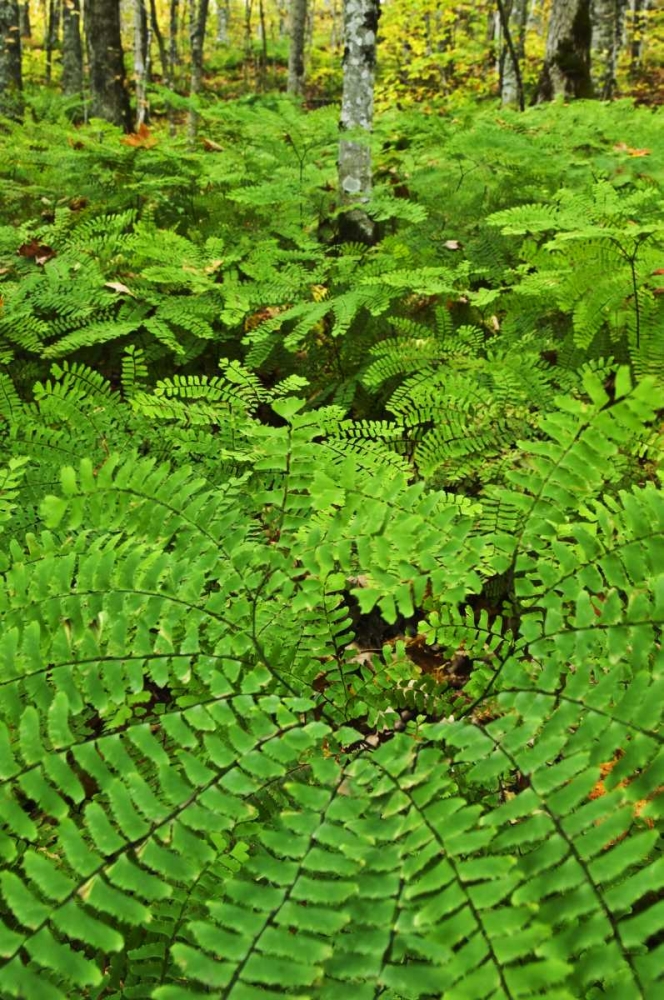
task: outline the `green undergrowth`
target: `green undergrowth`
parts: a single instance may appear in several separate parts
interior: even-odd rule
[[[0,995],[21,998],[319,998],[571,998],[656,999],[662,991],[662,772],[664,503],[661,495],[663,316],[662,133],[658,115],[626,104],[536,108],[526,114],[385,115],[374,135],[376,246],[340,243],[335,188],[337,128],[334,108],[303,115],[287,102],[265,97],[205,108],[195,148],[160,129],[125,138],[101,122],[74,129],[49,110],[21,130],[2,124],[0,235],[0,573]]]

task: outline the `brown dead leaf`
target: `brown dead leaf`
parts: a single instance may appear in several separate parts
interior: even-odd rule
[[[615,152],[623,152],[632,157],[644,157],[651,154],[651,150],[643,148],[639,149],[630,147],[626,143],[622,142],[617,144],[613,147]]]
[[[205,149],[211,152],[223,152],[225,148],[214,141],[205,137],[202,138],[202,143]]]
[[[49,260],[56,256],[56,251],[47,245],[39,243],[37,239],[33,239],[27,243],[21,245],[18,249],[17,254],[28,259],[33,259],[37,265],[43,265]]]

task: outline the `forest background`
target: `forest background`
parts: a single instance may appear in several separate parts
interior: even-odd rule
[[[31,1000],[86,998],[369,1000],[659,1000],[664,986],[663,735],[664,512],[661,459],[664,436],[664,132],[661,121],[664,9],[649,0],[291,0],[0,1],[0,996]]]

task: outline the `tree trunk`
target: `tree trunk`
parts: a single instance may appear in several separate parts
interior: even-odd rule
[[[290,40],[288,74],[288,82],[287,87],[288,93],[301,97],[303,92],[305,71],[304,58],[306,21],[307,13],[307,0],[291,0],[290,7]]]
[[[613,95],[616,85],[617,63],[624,36],[624,25],[627,0],[591,0],[591,18],[592,36],[591,40],[592,56],[592,74],[595,93],[603,100],[609,100]]]
[[[645,35],[647,28],[647,17],[648,11],[651,6],[651,0],[629,0],[631,16],[630,74],[635,74],[641,66]]]
[[[591,41],[590,0],[553,0],[546,45],[545,60],[537,91],[537,102],[547,101],[562,96],[567,99],[591,97],[593,92],[590,70],[590,45]]]
[[[178,10],[179,0],[170,0],[169,15],[169,58],[170,76],[168,86],[172,89],[174,88],[175,66],[179,64],[178,41]]]
[[[134,34],[133,43],[135,92],[136,96],[136,129],[147,123],[148,117],[147,87],[149,67],[149,36],[147,10],[144,0],[134,0]]]
[[[26,2],[19,4],[19,11],[20,33],[22,38],[31,38],[31,30],[30,7],[29,0],[26,0]]]
[[[340,126],[341,130],[360,129],[371,131],[373,122],[375,63],[378,24],[381,11],[380,0],[346,0],[344,10],[344,32],[343,87]],[[339,181],[341,201],[349,206],[342,222],[342,238],[372,243],[376,240],[376,227],[363,208],[370,198],[372,183],[371,149],[367,143],[342,139],[339,148]]]
[[[209,4],[209,0],[190,0],[190,32],[191,64],[190,97],[195,99],[201,88],[203,65],[203,55],[206,24]],[[192,102],[189,114],[188,130],[190,141],[196,138],[198,115]]]
[[[225,46],[229,45],[229,35],[230,9],[229,0],[216,0],[215,8],[216,18],[216,41],[218,45]]]
[[[46,39],[46,69],[45,74],[47,83],[52,80],[52,71],[53,51],[57,46],[58,42],[60,19],[60,5],[58,0],[49,0]]]
[[[159,24],[158,14],[156,6],[156,0],[150,0],[150,16],[151,30],[156,40],[161,68],[162,81],[166,82],[168,78],[168,59],[164,37]]]
[[[259,61],[258,84],[258,89],[262,91],[265,90],[268,58],[267,41],[267,32],[265,14],[264,0],[259,0],[259,32],[261,47]]]
[[[525,36],[528,7],[527,0],[497,0],[502,38],[499,63],[500,74],[501,102],[503,106],[515,105],[524,110],[524,93],[521,69],[525,53]]]
[[[105,119],[129,131],[131,127],[130,105],[126,82],[120,27],[120,0],[86,0],[86,29],[90,70],[91,116]]]
[[[18,119],[23,111],[20,28],[20,18],[18,0],[1,0],[0,5],[0,115]]]
[[[81,95],[83,90],[83,55],[81,39],[81,15],[80,0],[63,0],[62,13],[63,34],[62,51],[62,85],[63,93],[68,96]]]

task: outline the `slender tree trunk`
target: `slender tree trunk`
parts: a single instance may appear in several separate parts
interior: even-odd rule
[[[243,72],[245,89],[248,89],[249,79],[249,72],[251,63],[253,47],[252,34],[252,22],[253,0],[245,0],[245,20],[244,43],[244,55]]]
[[[175,70],[175,66],[179,64],[178,39],[178,12],[179,0],[170,0],[169,13],[169,53],[170,75],[169,86],[172,90],[174,86]]]
[[[156,4],[156,0],[150,0],[150,16],[151,30],[156,40],[161,68],[161,73],[164,83],[168,78],[168,57],[164,37],[159,24],[158,14]]]
[[[343,87],[340,126],[342,130],[359,129],[371,131],[373,124],[375,67],[378,23],[381,11],[380,0],[346,0],[344,8],[344,32]],[[376,240],[376,227],[362,206],[370,200],[372,181],[371,149],[367,143],[341,138],[339,150],[339,181],[341,201],[349,207],[342,222],[342,237],[348,240],[355,240],[371,243]]]
[[[105,119],[129,131],[131,127],[131,118],[129,98],[126,81],[120,26],[120,0],[86,0],[86,30],[89,55],[90,74],[91,116]]]
[[[23,3],[20,3],[19,8],[20,34],[22,38],[31,38],[31,30],[30,7],[29,0]]]
[[[203,56],[205,33],[209,4],[209,0],[190,0],[190,37],[191,61],[190,98],[195,99],[201,88],[203,68]],[[189,114],[188,130],[190,140],[194,140],[196,136],[198,120],[198,115],[192,103]]]
[[[259,29],[261,44],[261,48],[259,61],[258,84],[259,90],[264,90],[266,85],[266,78],[268,57],[267,48],[267,32],[265,14],[264,0],[259,0]]]
[[[561,96],[567,99],[592,97],[592,84],[590,70],[590,45],[591,41],[590,0],[553,0],[546,45],[545,60],[538,87],[537,101],[542,102]]]
[[[48,16],[46,38],[46,81],[50,82],[52,78],[52,70],[53,52],[58,43],[60,16],[60,7],[59,0],[49,0],[48,9]]]
[[[134,43],[133,47],[134,63],[134,74],[136,101],[136,127],[138,128],[147,123],[149,115],[147,96],[147,87],[149,67],[149,39],[148,18],[145,0],[134,0]]]
[[[216,41],[219,46],[227,46],[229,42],[230,7],[229,0],[216,0],[215,8],[216,20]]]
[[[641,66],[644,44],[647,28],[647,14],[652,4],[650,0],[628,0],[631,14],[631,21],[630,72],[633,76]]]
[[[616,85],[617,62],[624,37],[624,25],[627,0],[591,0],[592,54],[592,74],[595,93],[603,100],[609,100],[613,95]]]
[[[64,94],[68,96],[81,96],[83,91],[83,52],[81,38],[81,11],[80,0],[63,0],[62,13],[63,36],[62,49],[62,89]]]
[[[299,97],[303,94],[305,71],[304,57],[307,8],[307,0],[291,0],[290,7],[290,41],[287,91],[291,94]]]
[[[1,0],[0,5],[0,115],[18,119],[23,111],[20,25],[20,18],[18,0]]]
[[[502,42],[499,61],[500,69],[501,103],[505,106],[515,105],[524,111],[525,101],[521,68],[525,53],[525,35],[528,7],[527,0],[497,0],[501,28]]]

